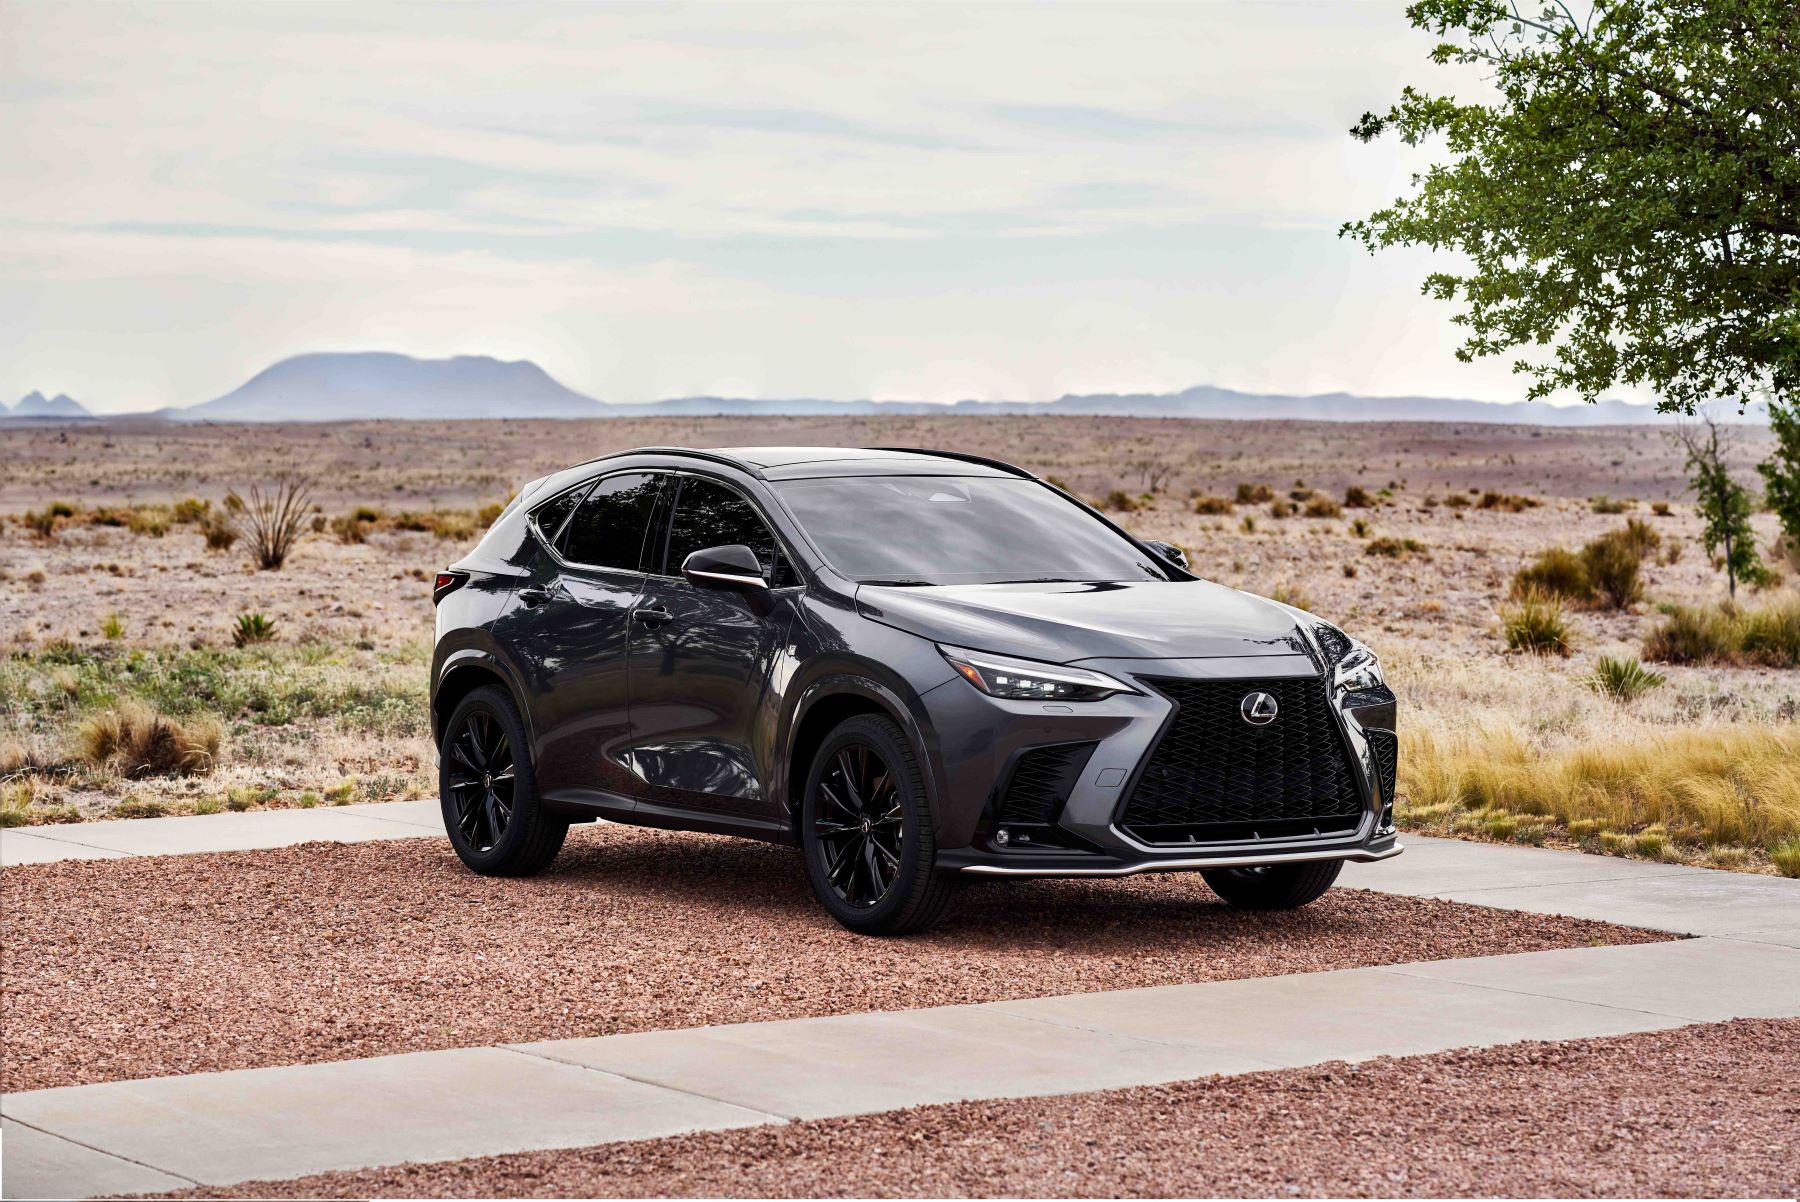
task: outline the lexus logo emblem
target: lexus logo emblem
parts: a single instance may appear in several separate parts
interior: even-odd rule
[[[1253,726],[1264,726],[1274,721],[1278,713],[1278,706],[1274,697],[1265,692],[1255,692],[1245,695],[1240,704],[1240,712],[1244,721]]]

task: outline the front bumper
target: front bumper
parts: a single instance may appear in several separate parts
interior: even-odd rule
[[[1164,660],[1089,660],[1080,664],[1145,688],[1098,702],[1065,705],[993,699],[957,678],[923,694],[933,728],[939,733],[940,811],[937,864],[941,870],[990,877],[1102,877],[1326,860],[1380,861],[1401,853],[1371,738],[1392,740],[1396,707],[1392,698],[1332,697],[1329,706],[1350,772],[1361,797],[1362,817],[1355,829],[1219,842],[1145,843],[1119,822],[1142,770],[1174,716],[1175,705],[1144,678],[1203,681],[1316,680],[1327,688],[1316,661],[1299,653],[1268,656]],[[1027,751],[1058,743],[1092,744],[1093,748],[1038,841],[1006,840],[1000,800],[1015,763]]]

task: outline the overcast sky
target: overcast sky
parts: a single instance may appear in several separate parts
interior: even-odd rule
[[[570,386],[611,401],[682,395],[1040,399],[1068,392],[1172,390],[1204,382],[1248,390],[1518,398],[1524,389],[1501,365],[1459,365],[1448,309],[1418,296],[1423,255],[1367,256],[1334,231],[1400,191],[1419,158],[1350,140],[1346,127],[1409,83],[1453,88],[1393,0],[1308,3],[709,6],[269,4],[123,6],[0,0],[0,395],[66,391],[102,411],[204,402],[294,352],[366,349],[533,359]]]

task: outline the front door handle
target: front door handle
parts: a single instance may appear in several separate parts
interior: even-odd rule
[[[533,608],[546,602],[550,599],[550,592],[542,587],[530,586],[519,590],[517,595],[526,607]]]
[[[672,621],[674,615],[664,608],[656,607],[638,606],[634,612],[636,617],[647,625],[658,626]]]

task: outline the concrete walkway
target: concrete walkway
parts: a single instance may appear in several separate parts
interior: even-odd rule
[[[1736,1017],[1800,1017],[1800,882],[1513,846],[1410,838],[1404,857],[1347,871],[1345,885],[1530,911],[1574,915],[1702,936],[1664,944],[1578,949],[889,1013],[864,1014],[446,1051],[42,1090],[0,1098],[5,1198],[165,1190],[379,1165],[582,1145],[950,1101],[1074,1092],[1366,1057],[1633,1032]],[[106,857],[268,847],[312,840],[441,836],[434,802],[33,828],[26,854]],[[16,847],[12,830],[0,836],[10,864]]]
[[[317,841],[357,842],[444,834],[439,802],[430,800],[185,816],[48,825],[0,830],[0,867],[75,859],[108,859],[128,857],[264,849]]]
[[[1660,944],[1591,948],[939,1008],[578,1039],[48,1089],[5,1097],[5,1197],[45,1197],[169,1189],[373,1166],[567,1147],[969,1099],[1039,1096],[1353,1059],[1542,1039],[1558,1040],[1650,1030],[1741,1016],[1800,1017],[1800,949],[1708,937]]]

